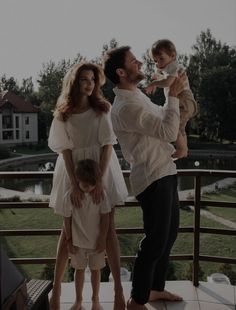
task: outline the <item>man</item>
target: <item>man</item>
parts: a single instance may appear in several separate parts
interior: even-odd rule
[[[179,101],[177,97],[184,87],[186,76],[178,77],[170,88],[168,102],[162,107],[153,104],[148,97],[137,88],[138,83],[144,78],[144,74],[141,70],[142,63],[135,58],[129,46],[124,46],[108,51],[104,64],[105,75],[115,84],[114,92],[116,96],[112,108],[112,119],[113,127],[119,141],[124,157],[131,165],[130,180],[133,192],[140,204],[143,212],[143,221],[145,236],[141,242],[134,265],[131,296],[127,304],[127,310],[147,310],[145,303],[161,299],[165,300],[178,301],[182,298],[165,290],[165,276],[168,265],[168,258],[173,244],[176,239],[179,222],[179,210],[178,203],[176,165],[171,157],[175,150],[171,143],[176,140],[179,127]]]

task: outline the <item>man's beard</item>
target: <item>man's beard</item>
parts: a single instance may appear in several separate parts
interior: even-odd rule
[[[136,75],[131,72],[128,71],[130,70],[126,70],[127,78],[128,82],[133,84],[137,84],[144,79],[145,76],[144,73],[137,73]]]

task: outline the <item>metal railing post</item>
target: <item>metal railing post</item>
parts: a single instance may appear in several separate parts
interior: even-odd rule
[[[194,239],[193,260],[193,285],[198,287],[199,283],[199,278],[198,280],[199,272],[199,263],[200,243],[200,210],[201,190],[201,175],[196,175],[194,180],[195,186],[194,185],[195,190],[194,203]]]

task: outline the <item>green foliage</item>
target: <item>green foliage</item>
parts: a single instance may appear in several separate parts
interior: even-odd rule
[[[193,263],[189,263],[187,267],[184,272],[184,279],[186,279],[192,281],[193,279]],[[201,266],[199,266],[199,272],[198,277],[199,281],[203,281],[204,279],[204,273],[202,269],[201,270]]]
[[[171,281],[176,280],[177,280],[177,277],[175,273],[175,263],[171,261],[170,260],[169,265],[167,270],[166,279],[168,280],[173,280]]]
[[[43,270],[41,275],[41,279],[52,280],[53,280],[54,276],[54,270],[55,264],[51,264],[49,263],[47,264],[46,264]]]
[[[232,285],[236,285],[236,272],[232,269],[232,265],[224,263],[219,266],[219,272],[225,274],[229,278]]]

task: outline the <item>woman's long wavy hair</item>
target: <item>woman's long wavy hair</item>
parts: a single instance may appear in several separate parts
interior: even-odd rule
[[[62,89],[61,93],[57,101],[56,107],[54,112],[54,116],[63,121],[66,121],[70,115],[74,112],[75,108],[78,103],[79,89],[79,79],[81,72],[85,70],[89,70],[93,71],[95,79],[95,84],[94,89],[92,93],[89,97],[89,102],[92,109],[99,115],[103,113],[103,112],[107,113],[110,108],[110,104],[103,96],[101,91],[101,87],[105,81],[105,76],[101,67],[95,64],[87,62],[82,62],[75,65],[68,71],[63,80]]]

